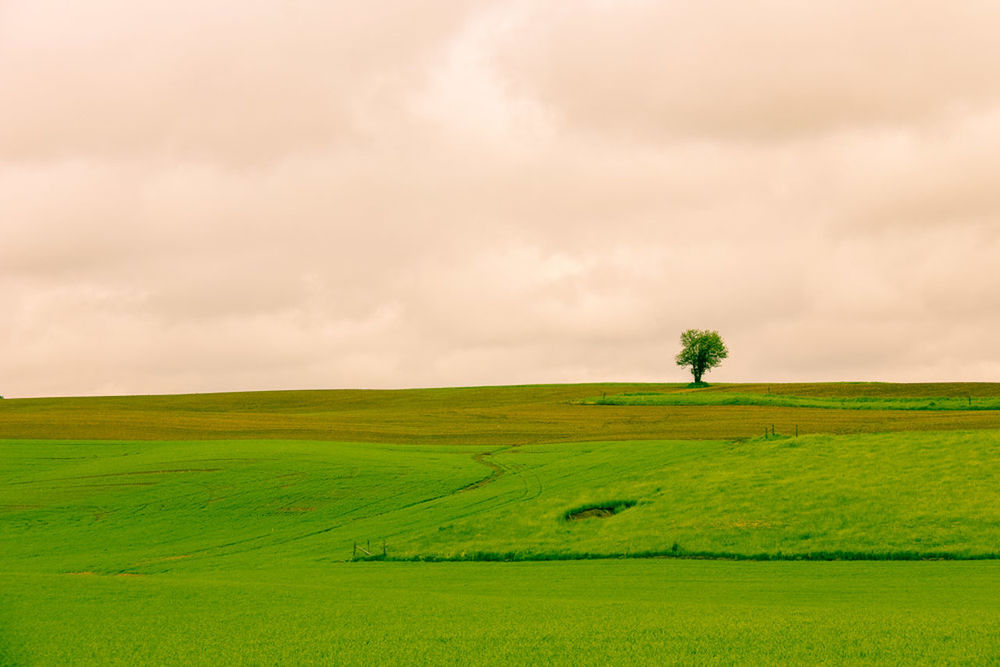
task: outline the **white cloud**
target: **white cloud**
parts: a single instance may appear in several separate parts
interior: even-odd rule
[[[1000,364],[992,333],[1000,326],[1000,200],[996,196],[1000,50],[988,29],[992,5],[908,3],[581,3],[569,11],[558,3],[364,3],[74,3],[6,2],[0,15],[0,87],[19,93],[0,109],[0,347],[4,395],[645,379],[683,380],[672,359],[682,328],[718,328],[734,351],[714,380],[993,379]]]

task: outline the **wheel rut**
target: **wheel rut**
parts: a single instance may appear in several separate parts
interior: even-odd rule
[[[481,452],[472,456],[476,462],[491,469],[491,473],[487,476],[460,489],[455,493],[461,493],[481,488],[489,484],[494,482],[507,472],[506,468],[488,459],[494,452]]]

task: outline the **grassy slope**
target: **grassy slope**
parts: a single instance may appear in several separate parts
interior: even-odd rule
[[[746,556],[832,552],[886,557],[898,552],[978,557],[1000,554],[1000,431],[814,436],[730,443],[709,441],[645,441],[538,445],[493,450],[469,447],[259,441],[93,444],[4,441],[0,514],[6,540],[0,547],[1,561],[51,572],[94,571],[151,573],[272,562],[316,562],[351,558],[353,541],[373,542],[376,552],[385,540],[390,557],[468,558],[482,552],[537,558],[658,552],[706,552]],[[639,504],[613,517],[566,523],[563,513],[582,504],[629,499]]]
[[[574,403],[597,395],[644,391],[684,391],[683,385],[605,383],[601,384],[463,388],[386,391],[301,391],[190,395],[0,400],[0,438],[80,438],[129,440],[230,439],[290,439],[433,444],[468,444],[499,445],[596,440],[661,439],[727,439],[756,436],[773,424],[779,433],[791,433],[797,424],[801,433],[831,433],[996,428],[1000,423],[996,412],[832,410],[763,406],[652,406],[648,407],[582,406]],[[870,383],[773,384],[714,385],[708,392],[785,393],[800,396],[911,396],[1000,397],[1000,384],[968,383],[908,385]]]

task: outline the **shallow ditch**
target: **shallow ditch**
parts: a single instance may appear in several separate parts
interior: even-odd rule
[[[594,503],[585,505],[569,510],[563,514],[563,521],[576,521],[597,518],[608,518],[634,506],[637,502],[633,500],[624,500],[602,503]]]

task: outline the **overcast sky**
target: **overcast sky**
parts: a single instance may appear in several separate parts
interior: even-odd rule
[[[173,0],[0,0],[0,394],[7,396],[177,392],[282,388],[390,387],[614,380],[685,381],[686,372],[672,363],[685,328],[717,328],[730,347],[730,357],[708,381],[877,380],[1000,380],[1000,3],[920,0],[481,2]]]

